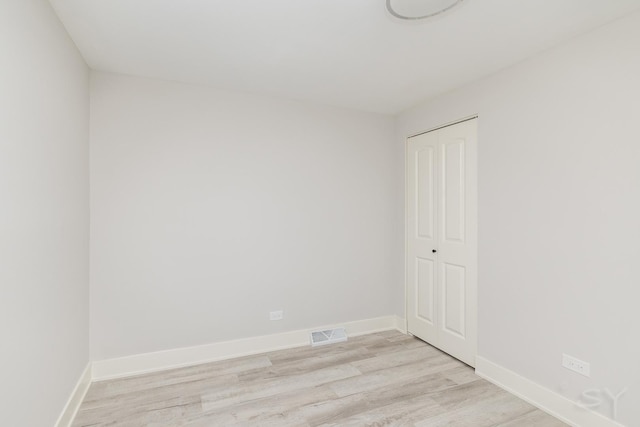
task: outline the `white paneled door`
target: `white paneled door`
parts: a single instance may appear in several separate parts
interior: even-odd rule
[[[474,367],[477,348],[477,136],[477,119],[472,119],[409,138],[407,144],[407,314],[409,332]]]

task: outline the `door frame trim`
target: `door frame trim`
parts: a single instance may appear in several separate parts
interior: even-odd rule
[[[447,124],[440,125],[433,128],[413,134],[411,134],[405,138],[405,155],[406,153],[406,141],[410,138],[431,132],[437,130],[451,126],[468,121],[473,120],[478,118],[478,114],[470,116],[461,119],[446,123]]]

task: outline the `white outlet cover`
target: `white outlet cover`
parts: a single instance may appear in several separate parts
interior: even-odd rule
[[[283,311],[281,310],[277,310],[279,311],[273,311],[269,313],[269,319],[273,321],[276,320],[282,320],[283,318]]]
[[[563,354],[562,362],[562,366],[586,377],[590,377],[590,364],[567,354]]]

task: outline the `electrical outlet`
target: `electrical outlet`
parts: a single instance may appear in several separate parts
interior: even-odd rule
[[[590,378],[590,364],[569,355],[563,354],[562,366],[568,369]]]
[[[269,319],[272,321],[278,320],[282,320],[283,318],[283,311],[281,310],[277,310],[279,311],[273,311],[269,313]]]

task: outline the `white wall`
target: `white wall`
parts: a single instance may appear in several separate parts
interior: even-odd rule
[[[2,338],[0,395],[2,424],[9,426],[50,426],[55,423],[89,359],[89,339],[88,206],[89,71],[46,0],[2,1],[0,8],[0,282],[0,334]]]
[[[161,81],[97,73],[92,75],[91,128],[91,307],[92,359],[100,359],[227,340],[392,314],[391,294],[401,280],[401,266],[393,260],[398,248],[394,244],[399,223],[395,212],[396,177],[402,173],[388,157],[395,155],[393,118],[385,116],[227,92]],[[269,310],[284,309],[284,321],[269,322]]]
[[[575,400],[586,388],[608,389],[615,394],[625,387],[630,389],[619,401],[619,420],[627,425],[640,425],[640,369],[640,309],[640,132],[640,14],[636,13],[530,60],[402,114],[398,120],[399,145],[407,135],[477,113],[479,121],[479,355]],[[560,367],[563,351],[591,363],[592,377],[588,379]],[[598,410],[609,417],[613,414],[607,400]]]

